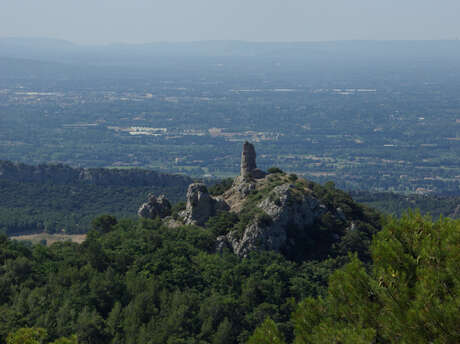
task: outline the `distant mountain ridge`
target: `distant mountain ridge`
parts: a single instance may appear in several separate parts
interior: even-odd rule
[[[460,57],[460,42],[456,40],[422,41],[335,41],[313,42],[259,42],[237,41],[206,41],[184,42],[157,42],[138,44],[117,43],[101,45],[79,45],[67,41],[47,38],[24,38],[0,37],[0,57],[6,57],[70,63],[81,62],[93,64],[108,64],[112,63],[125,64],[132,60],[141,60],[145,58],[174,57],[228,57],[287,58],[301,58],[316,59],[320,58],[352,60],[358,58],[412,59],[441,58],[454,59]]]
[[[356,202],[365,204],[384,213],[387,213],[399,217],[405,213],[410,209],[417,209],[423,214],[428,214],[437,220],[440,216],[449,217],[456,219],[460,218],[460,196],[420,195],[413,194],[408,195],[386,192],[351,191],[350,194]]]
[[[8,161],[0,161],[0,232],[10,235],[27,233],[48,232],[84,233],[89,230],[92,219],[96,216],[108,213],[121,217],[134,218],[139,205],[148,193],[166,194],[172,202],[177,202],[184,197],[188,186],[192,181],[190,177],[179,175],[170,175],[149,170],[133,169],[112,169],[96,168],[92,169],[74,168],[60,164],[43,164],[34,166]]]
[[[75,168],[61,164],[43,164],[36,166],[29,165],[0,160],[0,179],[15,182],[58,184],[87,184],[105,186],[111,185],[126,186],[146,186],[153,185],[157,186],[180,185],[184,185],[185,189],[193,180],[186,176],[161,173],[155,171],[143,169],[116,169],[94,168]]]

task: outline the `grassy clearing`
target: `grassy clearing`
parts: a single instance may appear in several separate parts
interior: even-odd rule
[[[37,244],[46,240],[47,247],[56,242],[69,241],[81,244],[86,238],[86,234],[59,234],[39,233],[35,234],[21,235],[15,236],[11,236],[10,239],[14,240],[25,241],[29,241],[33,243],[33,244]]]

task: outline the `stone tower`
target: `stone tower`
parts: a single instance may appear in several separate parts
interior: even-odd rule
[[[241,158],[241,166],[240,164],[241,171],[240,173],[242,178],[246,179],[251,178],[256,178],[256,179],[265,177],[266,173],[256,167],[256,152],[254,146],[247,141],[243,144],[243,148]]]
[[[246,178],[251,176],[251,172],[257,168],[256,163],[256,154],[255,149],[253,145],[247,141],[243,144],[243,148],[241,158],[241,176]]]

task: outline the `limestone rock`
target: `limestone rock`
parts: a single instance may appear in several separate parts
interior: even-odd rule
[[[139,209],[138,214],[140,217],[153,219],[157,217],[163,218],[169,216],[171,213],[171,206],[170,202],[166,199],[165,195],[161,195],[157,198],[154,194],[149,194],[147,202],[143,203]]]
[[[222,197],[228,205],[230,207],[230,211],[237,213],[241,211],[245,201],[248,196],[252,192],[256,190],[256,183],[250,180],[246,180],[239,176],[235,179],[231,188],[224,193]]]
[[[308,230],[308,226],[311,226],[316,220],[320,216],[326,211],[326,207],[320,203],[317,199],[307,194],[302,193],[295,189],[293,185],[287,183],[275,187],[266,198],[262,199],[257,205],[263,215],[257,218],[246,227],[241,238],[234,232],[230,232],[226,237],[227,243],[232,246],[234,253],[244,257],[252,250],[269,250],[280,251],[289,245],[289,240],[296,238],[290,238],[288,234],[288,229]]]
[[[216,237],[216,242],[215,249],[217,252],[221,252],[225,249],[230,249],[228,250],[233,251],[233,248],[227,237],[228,236],[223,235]]]
[[[218,210],[228,210],[227,204],[221,199],[216,199],[210,196],[206,186],[202,183],[194,183],[189,186],[187,193],[186,209],[179,214],[186,224],[204,225],[208,219],[216,214]]]
[[[242,178],[246,179],[251,178],[255,178],[257,179],[265,177],[266,173],[256,167],[256,154],[254,146],[250,143],[246,141],[243,145],[243,150],[242,150],[240,170],[241,170],[240,174]]]
[[[329,209],[323,204],[318,199],[306,180],[294,180],[285,174],[269,175],[256,168],[256,154],[253,144],[244,142],[241,163],[241,175],[234,180],[232,187],[216,198],[212,197],[203,183],[192,184],[188,187],[186,209],[178,215],[185,224],[204,225],[210,217],[215,216],[220,210],[232,212],[241,215],[238,221],[245,221],[245,228],[241,231],[241,222],[237,225],[238,230],[234,229],[225,235],[220,236],[216,239],[215,248],[219,253],[228,248],[240,257],[245,257],[253,250],[270,250],[284,253],[289,252],[302,254],[302,245],[310,240],[310,234],[318,234],[315,224],[327,211],[330,216],[327,218],[340,223],[345,227],[349,222],[341,208]],[[340,240],[338,236],[329,235],[335,240]]]

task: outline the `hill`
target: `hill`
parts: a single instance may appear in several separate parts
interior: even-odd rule
[[[351,191],[350,194],[357,202],[365,204],[384,213],[390,214],[399,217],[410,209],[413,210],[417,209],[423,214],[430,214],[435,220],[441,216],[453,218],[460,218],[460,197],[456,196],[448,196],[427,194],[423,195],[412,194],[408,195],[385,192]]]
[[[241,174],[231,182],[226,181],[209,189],[202,183],[190,183],[185,206],[171,208],[166,198],[150,196],[139,212],[151,218],[119,219],[109,214],[95,218],[85,241],[81,244],[59,242],[47,247],[22,244],[0,236],[0,267],[5,274],[0,275],[0,336],[2,340],[13,331],[36,331],[19,328],[40,326],[47,341],[76,334],[80,343],[245,343],[255,328],[268,317],[276,320],[283,334],[289,339],[293,334],[289,318],[297,302],[308,296],[324,295],[328,277],[336,269],[349,261],[348,254],[353,252],[368,262],[371,236],[380,229],[380,214],[354,202],[347,194],[335,188],[332,183],[322,186],[275,169],[264,172],[256,168],[254,147],[246,142],[242,155]],[[26,172],[22,178],[32,178]]]
[[[391,343],[412,338],[417,342],[433,339],[454,343],[459,337],[456,328],[458,297],[458,275],[455,262],[458,254],[459,221],[443,220],[435,224],[419,215],[409,215],[400,220],[389,220],[382,232],[380,214],[354,202],[349,195],[329,184],[322,186],[274,168],[266,172],[256,168],[254,147],[246,142],[243,150],[240,177],[209,188],[200,183],[192,183],[187,190],[187,203],[182,207],[171,208],[165,198],[151,196],[141,207],[141,215],[152,218],[119,219],[108,214],[95,218],[85,241],[81,244],[57,242],[49,247],[19,243],[0,236],[0,313],[0,340],[19,338],[26,334],[38,336],[45,344],[63,336],[80,343],[265,343],[324,343],[355,342],[367,343],[381,337]],[[407,320],[412,324],[409,330],[402,329]]]
[[[0,288],[0,340],[19,338],[26,334],[38,336],[45,344],[63,336],[80,343],[230,343],[312,343],[361,342],[368,342],[381,337],[395,344],[399,339],[416,338],[418,343],[431,338],[454,343],[459,337],[456,328],[458,296],[457,262],[459,221],[443,220],[435,224],[419,215],[409,215],[400,220],[390,220],[381,232],[382,218],[378,213],[353,201],[350,196],[330,183],[323,186],[273,168],[265,172],[257,168],[254,146],[245,143],[242,155],[241,174],[232,181],[227,180],[208,189],[203,183],[193,183],[188,187],[186,204],[182,207],[172,207],[164,197],[149,196],[147,202],[141,205],[139,219],[119,219],[110,215],[99,216],[92,221],[92,228],[83,244],[57,242],[49,247],[19,243],[0,236]],[[406,321],[412,321],[410,330],[401,330]]]
[[[216,246],[219,251],[229,250],[241,257],[245,257],[253,251],[266,250],[280,252],[291,260],[302,261],[313,258],[322,259],[328,256],[336,256],[352,250],[358,252],[361,257],[366,257],[370,240],[380,227],[380,216],[376,211],[355,203],[348,194],[335,188],[334,183],[327,183],[325,187],[292,174],[287,174],[277,168],[271,169],[267,173],[257,168],[255,147],[248,142],[244,142],[241,161],[241,174],[231,182],[224,181],[222,185],[213,186],[212,196],[204,183],[195,183],[188,186],[186,206],[183,210],[170,217],[164,201],[153,197],[141,207],[140,215],[153,219],[159,216],[169,226],[193,225],[209,228],[216,236]]]
[[[174,202],[184,197],[187,186],[193,181],[189,177],[178,175],[170,175],[148,170],[134,169],[90,169],[74,168],[64,165],[54,165],[46,164],[33,166],[5,161],[0,161],[0,192],[2,196],[0,202],[0,230],[7,234],[31,233],[45,231],[49,233],[61,232],[72,233],[86,233],[89,229],[92,218],[100,214],[109,213],[122,217],[134,217],[139,205],[149,192],[164,193]]]

